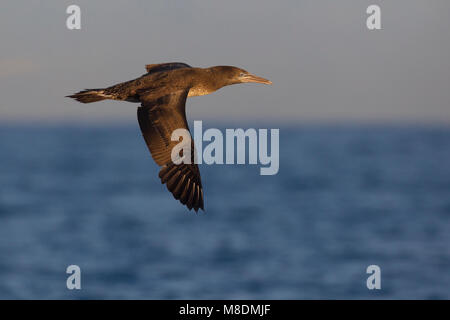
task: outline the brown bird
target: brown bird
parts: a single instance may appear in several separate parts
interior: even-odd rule
[[[191,210],[193,207],[196,213],[200,207],[204,211],[203,189],[198,165],[191,161],[191,164],[174,164],[171,159],[171,151],[178,141],[171,141],[172,131],[181,128],[189,130],[185,112],[185,105],[187,97],[206,95],[228,85],[251,82],[267,84],[272,84],[269,80],[253,75],[242,69],[230,66],[218,66],[207,68],[194,68],[184,63],[176,63],[151,64],[146,66],[147,73],[136,79],[101,89],[87,89],[72,95],[66,96],[83,103],[89,103],[107,99],[141,103],[137,110],[138,121],[145,141],[155,162],[161,167],[159,174],[161,181],[173,195],[177,199]],[[191,147],[191,160],[194,157],[194,148]]]

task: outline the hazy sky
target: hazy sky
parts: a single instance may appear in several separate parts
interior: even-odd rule
[[[188,99],[188,118],[220,121],[309,122],[314,121],[441,122],[450,123],[450,0],[284,0],[231,0],[223,1],[201,0],[61,1],[5,1],[0,3],[0,121],[73,121],[78,122],[101,121],[135,121],[137,104],[109,101],[87,105],[80,104],[63,97],[80,89],[104,87],[143,75],[145,64],[178,61],[201,67],[216,65],[235,65],[273,81],[273,86],[249,84],[228,87],[208,96]],[[366,8],[371,4],[381,5],[382,31],[369,31],[366,27]],[[82,30],[66,29],[66,7],[74,3],[81,7]]]

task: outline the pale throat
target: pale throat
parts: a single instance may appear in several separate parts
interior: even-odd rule
[[[214,90],[205,86],[201,84],[199,84],[194,86],[189,90],[188,97],[206,95],[216,90]]]
[[[219,87],[215,84],[215,80],[212,76],[211,72],[205,70],[207,76],[202,79],[202,81],[199,81],[193,85],[189,91],[188,96],[188,97],[197,96],[201,96],[209,94],[219,89],[221,87]],[[209,77],[209,81],[205,81],[208,79]]]

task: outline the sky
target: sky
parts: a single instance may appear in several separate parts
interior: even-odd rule
[[[85,123],[136,122],[136,104],[113,101],[84,105],[63,97],[86,88],[100,88],[142,76],[145,64],[179,61],[198,67],[218,65],[234,65],[271,80],[272,86],[246,84],[227,87],[207,96],[191,98],[187,103],[188,119],[222,122],[313,123],[319,122],[450,123],[450,0],[279,0],[229,0],[225,1],[197,0],[61,1],[5,0],[0,3],[0,123],[59,123],[64,122]],[[381,7],[381,30],[368,30],[366,26],[366,8],[374,3]],[[71,3],[81,7],[81,30],[68,30],[66,26],[66,9]]]

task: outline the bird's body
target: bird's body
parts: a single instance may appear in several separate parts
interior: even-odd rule
[[[154,97],[162,96],[174,91],[181,90],[189,88],[188,97],[202,95],[210,93],[216,90],[214,87],[211,75],[212,72],[208,69],[194,68],[184,68],[164,72],[148,73],[136,79],[115,85],[105,89],[105,94],[110,95],[116,100],[127,100],[131,98],[133,102],[140,102],[138,96],[143,92],[151,93]],[[134,96],[138,101],[133,100]]]
[[[181,128],[188,129],[185,112],[185,104],[187,97],[206,95],[215,91],[226,85],[247,82],[254,82],[270,84],[268,80],[250,74],[244,70],[235,67],[221,66],[206,68],[193,68],[183,63],[166,63],[162,64],[154,64],[146,66],[147,73],[138,78],[101,89],[88,89],[69,96],[83,103],[95,102],[107,99],[142,103],[138,110],[138,121],[145,140],[155,162],[162,167],[159,174],[161,181],[165,183],[176,199],[178,199],[190,209],[204,209],[203,202],[203,191],[198,167],[196,163],[175,165],[171,159],[171,150],[177,142],[171,141],[171,135],[174,130]],[[191,154],[193,158],[194,147]]]

